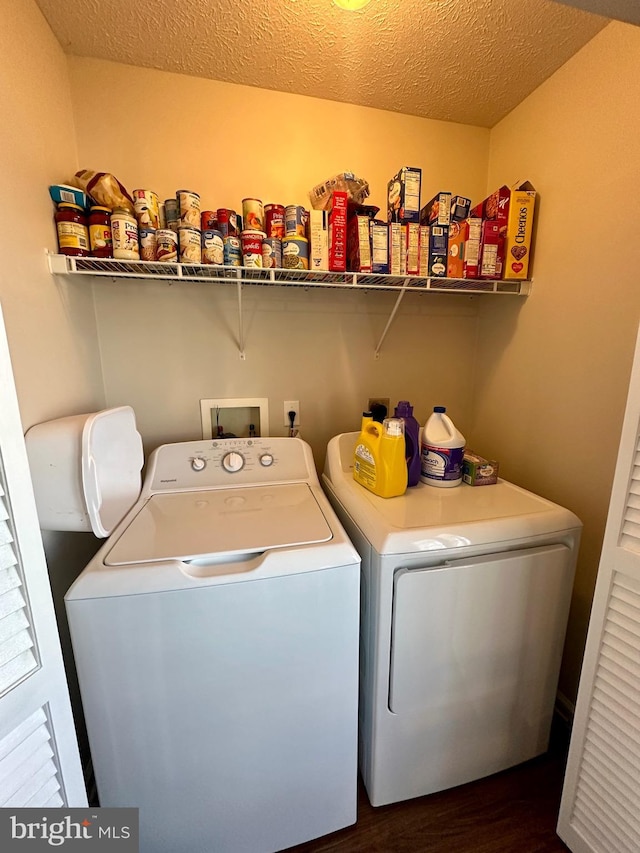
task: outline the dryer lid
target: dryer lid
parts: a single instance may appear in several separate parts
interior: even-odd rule
[[[327,542],[332,539],[332,532],[318,503],[307,483],[158,494],[146,501],[106,555],[103,563],[111,566],[171,560],[185,561],[209,555],[241,555],[262,552],[266,550]]]

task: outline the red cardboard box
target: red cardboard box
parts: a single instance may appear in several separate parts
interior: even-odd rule
[[[468,219],[461,223],[461,231],[464,244],[463,278],[475,279],[479,278],[480,266],[480,255],[482,232],[482,220],[475,217]]]
[[[496,221],[505,235],[508,222],[511,191],[505,184],[471,209],[470,217],[479,218],[487,220]]]
[[[347,193],[343,191],[333,191],[329,213],[329,270],[335,272],[346,272],[347,246]]]
[[[504,239],[500,233],[500,227],[497,221],[493,220],[485,220],[482,224],[479,279],[499,279],[501,273],[502,265],[499,259],[501,244],[504,248]]]
[[[349,217],[347,225],[347,264],[349,271],[371,273],[372,267],[370,236],[370,217],[366,215],[356,214]]]

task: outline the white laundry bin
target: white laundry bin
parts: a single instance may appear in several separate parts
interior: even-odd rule
[[[26,432],[25,439],[40,526],[44,530],[93,532],[99,538],[107,537],[139,496],[144,457],[141,437],[136,427],[135,412],[128,405],[92,413],[65,417],[35,425]]]

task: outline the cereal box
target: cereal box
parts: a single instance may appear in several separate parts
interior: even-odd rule
[[[388,184],[388,222],[397,222],[404,224],[411,222],[419,223],[420,207],[421,175],[421,169],[413,167],[402,167],[396,176],[391,179]]]
[[[470,450],[465,450],[463,460],[463,481],[472,486],[488,485],[497,483],[498,475],[498,462],[494,460],[488,460],[476,453]]]
[[[322,210],[311,209],[309,212],[310,216],[309,223],[310,247],[309,270],[328,270],[328,239],[327,216],[326,211]]]
[[[389,274],[389,227],[387,223],[380,220],[370,220],[371,256],[372,254],[372,272],[378,274]]]
[[[430,226],[426,225],[420,225],[420,238],[419,261],[419,275],[422,277],[429,277],[429,244]]]
[[[433,277],[446,277],[447,273],[448,239],[449,226],[430,225],[429,246],[429,275]]]
[[[463,277],[471,279],[478,279],[480,270],[480,254],[482,231],[482,220],[474,217],[466,219],[461,225],[462,237],[464,244]]]
[[[340,272],[346,271],[347,235],[347,193],[343,191],[334,191],[332,194],[331,205],[329,209],[328,225],[329,271]]]
[[[419,272],[420,234],[420,225],[417,223],[410,223],[403,226],[406,236],[406,274],[418,276]]]
[[[399,223],[389,223],[389,252],[390,274],[403,277],[406,273],[406,235],[404,226]]]
[[[456,222],[452,222],[449,228],[447,270],[447,278],[460,279],[464,277],[464,235],[465,229],[462,227],[463,223]]]
[[[529,274],[536,191],[529,182],[524,182],[512,187],[506,238],[505,255],[503,269],[503,279],[526,279]]]
[[[349,271],[368,273],[372,272],[371,261],[370,230],[370,219],[368,215],[354,214],[348,218],[347,229],[347,267]]]
[[[473,208],[470,213],[470,216],[489,220],[496,221],[505,235],[509,216],[509,209],[511,192],[508,186],[502,186]]]
[[[454,196],[451,200],[451,209],[450,213],[452,222],[460,222],[467,218],[469,215],[471,204],[471,200],[468,198],[460,196]]]
[[[451,196],[451,192],[440,192],[420,210],[420,224],[429,225],[433,224],[446,226],[450,225]]]
[[[480,253],[480,262],[479,279],[495,279],[500,277],[501,269],[501,265],[499,262],[500,248],[504,246],[504,240],[501,236],[499,223],[494,220],[484,220],[482,223],[482,231]]]

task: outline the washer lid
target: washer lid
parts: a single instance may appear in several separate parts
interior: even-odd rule
[[[326,542],[332,539],[332,532],[318,503],[307,483],[286,485],[160,494],[152,496],[143,506],[105,556],[104,563],[111,566],[173,559],[187,560],[209,555],[251,554],[271,549]]]

